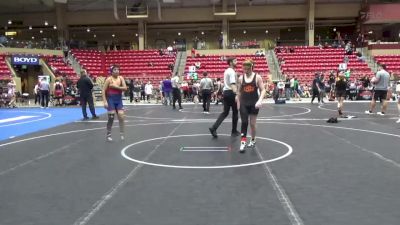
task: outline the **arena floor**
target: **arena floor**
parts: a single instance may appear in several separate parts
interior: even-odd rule
[[[105,142],[106,115],[95,121],[77,121],[53,128],[42,130],[0,142],[0,225],[124,225],[128,224],[147,225],[264,225],[398,225],[400,220],[400,200],[399,196],[400,178],[400,124],[396,124],[397,114],[396,106],[392,102],[386,117],[362,114],[367,108],[368,103],[345,103],[345,112],[358,118],[340,119],[338,124],[325,123],[328,118],[336,115],[335,102],[321,106],[309,103],[280,105],[266,104],[259,114],[257,148],[248,149],[245,154],[238,153],[240,137],[230,137],[231,121],[228,117],[218,130],[219,137],[213,140],[208,130],[223,108],[212,105],[210,115],[203,114],[201,105],[185,105],[182,113],[165,106],[128,106],[126,140],[119,141],[117,123],[113,133],[114,142]],[[35,126],[34,122],[25,126]]]

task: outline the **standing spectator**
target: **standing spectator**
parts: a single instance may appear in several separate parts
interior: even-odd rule
[[[319,85],[319,74],[317,73],[316,72],[315,77],[312,83],[312,98],[311,103],[312,105],[315,98],[316,96],[318,99],[318,103],[320,103],[320,91],[321,89]]]
[[[172,90],[172,86],[171,79],[170,77],[166,77],[166,80],[165,78],[162,84],[163,85],[164,97],[164,105],[171,105],[172,101],[171,96]]]
[[[49,102],[50,85],[46,78],[42,78],[40,83],[41,97],[41,108],[48,108]]]
[[[203,112],[207,114],[209,114],[210,102],[211,98],[211,94],[213,90],[213,83],[211,79],[206,76],[208,76],[207,72],[203,72],[203,74],[204,78],[201,79],[200,84],[200,90],[202,94],[203,108]]]
[[[140,81],[137,79],[135,79],[133,90],[134,94],[134,98],[135,102],[139,102],[138,101],[140,102],[139,97],[140,99],[141,90],[140,92],[141,86]]]
[[[148,82],[145,86],[145,93],[147,98],[147,102],[150,103],[150,98],[152,97],[153,91],[153,86],[149,80]]]
[[[318,85],[320,89],[319,90],[321,103],[324,103],[325,91],[325,82],[324,75],[322,74],[320,74],[318,82]]]
[[[16,90],[16,85],[15,81],[11,78],[11,79],[7,85],[8,91],[8,96],[11,98],[9,103],[8,106],[10,108],[16,108],[16,92],[15,94]]]
[[[285,94],[286,100],[290,100],[291,94],[290,84],[290,80],[289,75],[286,79],[285,84]]]
[[[132,103],[134,99],[134,81],[135,80],[131,79],[128,86],[129,90],[130,103]]]
[[[293,91],[295,98],[299,100],[300,102],[301,100],[300,94],[301,92],[299,82],[297,78],[295,76],[294,78],[293,87]]]
[[[82,70],[81,72],[81,76],[77,83],[77,87],[78,89],[80,94],[82,111],[83,116],[83,120],[88,120],[89,118],[87,115],[86,107],[87,103],[89,105],[89,109],[92,115],[92,119],[96,119],[100,117],[96,116],[94,104],[92,92],[93,87],[93,83],[87,75],[86,70]]]
[[[39,82],[35,85],[34,89],[35,99],[35,104],[39,103],[40,106],[40,96],[41,98],[40,94],[40,90],[39,85],[40,87],[40,82]]]
[[[222,101],[223,85],[220,78],[217,78],[216,87],[216,103],[214,104],[218,105],[219,102],[223,102]]]
[[[178,102],[180,112],[183,109],[181,103],[181,92],[180,87],[181,89],[181,84],[180,79],[177,73],[176,73],[174,77],[171,80],[172,87],[173,103],[172,102],[173,109],[177,109],[176,108],[175,104],[177,100]]]
[[[372,101],[371,102],[369,110],[365,111],[366,114],[372,114],[373,110],[374,110],[376,105],[376,102],[379,98],[382,103],[382,105],[381,112],[377,112],[378,115],[385,115],[385,114],[387,107],[387,94],[389,87],[390,80],[390,76],[388,72],[386,70],[386,65],[380,65],[379,67],[379,71],[377,72],[375,77],[371,80],[371,83],[375,84],[375,88]]]
[[[140,101],[144,100],[143,101],[144,103],[146,99],[144,98],[146,97],[145,92],[145,85],[146,85],[144,81],[141,81],[140,88]]]

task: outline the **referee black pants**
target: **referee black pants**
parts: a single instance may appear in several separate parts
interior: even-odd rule
[[[217,130],[218,128],[224,120],[229,114],[230,108],[232,108],[232,113],[233,111],[232,118],[232,132],[237,132],[238,115],[238,111],[237,106],[235,99],[236,95],[232,90],[228,90],[223,92],[223,103],[224,107],[223,111],[219,116],[217,120],[212,127],[212,129]]]

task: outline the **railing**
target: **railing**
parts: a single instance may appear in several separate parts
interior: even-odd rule
[[[268,50],[267,53],[267,55],[269,59],[269,63],[274,71],[272,78],[274,80],[278,80],[282,79],[282,75],[278,61],[277,57],[274,51],[275,50]]]
[[[75,58],[71,52],[69,52],[67,57],[67,61],[71,62],[71,66],[77,75],[80,76],[81,72],[83,68],[82,67],[79,63],[77,59]]]

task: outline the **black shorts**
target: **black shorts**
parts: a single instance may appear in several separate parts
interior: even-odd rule
[[[336,94],[336,96],[337,98],[342,97],[346,97],[346,91],[341,91],[343,90],[338,91],[337,89]]]
[[[258,115],[259,111],[260,110],[256,108],[255,105],[240,105],[240,111],[243,113],[245,113],[249,115]]]
[[[380,100],[382,101],[387,99],[387,91],[385,90],[375,90],[374,93],[373,97],[375,101]]]

